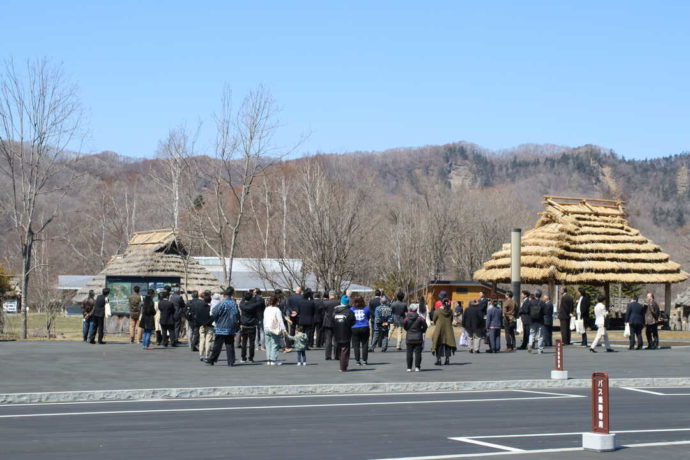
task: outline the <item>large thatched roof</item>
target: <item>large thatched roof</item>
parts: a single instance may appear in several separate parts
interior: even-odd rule
[[[621,201],[555,197],[545,196],[545,209],[534,228],[523,234],[521,252],[521,277],[523,282],[534,284],[545,284],[551,280],[559,284],[651,283],[674,283],[685,281],[690,275],[682,270],[679,264],[672,261],[660,248],[629,225]],[[510,244],[504,244],[481,269],[474,273],[474,279],[487,282],[509,282],[511,277]]]
[[[186,257],[186,252],[171,229],[138,232],[133,235],[125,252],[121,255],[114,256],[104,269],[81,289],[76,294],[73,301],[81,301],[87,296],[88,291],[92,289],[98,293],[105,285],[105,276],[118,276],[181,277],[181,289],[202,291],[207,290],[218,292],[221,285],[215,276],[191,257]]]

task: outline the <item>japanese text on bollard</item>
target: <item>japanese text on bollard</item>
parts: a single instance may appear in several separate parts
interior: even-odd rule
[[[608,374],[604,372],[595,372],[592,376],[592,431],[598,433],[609,434],[609,383]]]

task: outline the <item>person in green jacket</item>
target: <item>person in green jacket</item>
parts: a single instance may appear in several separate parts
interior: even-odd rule
[[[308,339],[307,335],[304,331],[305,327],[299,324],[296,328],[296,332],[294,336],[285,333],[286,337],[293,342],[293,350],[297,352],[297,366],[306,366],[306,351]]]

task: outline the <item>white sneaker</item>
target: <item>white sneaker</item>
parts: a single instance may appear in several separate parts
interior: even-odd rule
[[[266,365],[270,365],[268,366],[274,365],[273,361],[268,361],[267,360]]]
[[[409,372],[412,372],[412,369],[409,368],[405,371]]]
[[[283,363],[279,361],[276,361],[274,364],[274,365],[279,366],[281,366]]]
[[[420,372],[420,368],[415,368],[415,372]]]

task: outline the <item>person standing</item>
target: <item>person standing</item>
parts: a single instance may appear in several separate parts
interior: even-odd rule
[[[455,353],[457,347],[453,327],[453,314],[451,300],[445,297],[441,308],[435,310],[434,315],[434,320],[435,324],[432,339],[432,352],[436,357],[435,365],[442,365],[441,359],[444,359],[443,365],[450,365],[450,356]]]
[[[560,327],[561,340],[563,345],[571,345],[571,335],[570,322],[573,315],[574,303],[573,297],[565,289],[558,306],[558,316]]]
[[[355,317],[355,322],[352,327],[352,346],[354,350],[355,360],[358,365],[368,365],[368,350],[370,330],[369,324],[371,315],[369,307],[365,303],[361,295],[352,296],[352,307],[350,308]]]
[[[264,311],[263,321],[264,333],[266,344],[267,365],[278,365],[282,364],[278,359],[281,343],[281,336],[286,333],[286,329],[283,317],[283,313],[279,307],[280,300],[278,296],[274,295],[269,298],[269,304]]]
[[[155,349],[151,345],[151,339],[155,326],[155,319],[156,311],[153,298],[154,298],[155,292],[153,289],[149,289],[143,299],[139,323],[139,327],[143,332],[142,348],[146,350],[151,350]]]
[[[132,295],[130,295],[128,299],[129,309],[129,329],[130,343],[141,342],[141,328],[138,327],[138,323],[141,309],[141,305],[142,299],[140,295],[140,286],[134,286]]]
[[[289,339],[294,343],[293,348],[297,355],[297,366],[306,366],[306,354],[308,338],[304,331],[304,326],[298,325],[294,336],[290,336]]]
[[[494,298],[489,302],[486,317],[486,327],[488,334],[490,349],[486,352],[495,353],[500,353],[500,336],[501,326],[503,323],[503,314],[496,298]]]
[[[179,344],[179,340],[184,326],[183,319],[185,317],[186,305],[179,288],[175,288],[172,294],[169,299],[174,305],[174,318],[175,340],[175,345]]]
[[[255,345],[255,341],[257,333],[257,329],[259,324],[258,313],[259,305],[253,291],[247,291],[239,305],[240,315],[240,335],[241,363],[254,363]]]
[[[379,289],[375,289],[374,295],[369,301],[368,306],[370,313],[370,331],[373,331],[375,327],[374,320],[374,316],[376,309],[381,305],[383,292]],[[353,302],[351,298],[351,305]]]
[[[581,328],[580,331],[582,340],[581,341],[581,346],[587,346],[588,341],[587,336],[587,329],[589,322],[591,303],[590,299],[585,290],[584,287],[579,287],[578,290],[579,296],[576,308],[576,318],[580,323]]]
[[[170,343],[170,347],[176,347],[177,345],[175,323],[175,305],[169,300],[170,292],[164,289],[159,295],[161,297],[158,303],[158,309],[160,316],[160,325],[162,334],[163,346],[167,348]]]
[[[392,309],[390,305],[390,301],[384,297],[381,304],[376,309],[374,316],[374,336],[369,351],[373,352],[376,346],[380,346],[382,352],[386,352],[388,345],[388,336],[391,322],[393,321],[392,313]]]
[[[238,330],[239,322],[239,309],[236,302],[232,297],[234,293],[234,287],[228,287],[223,294],[223,301],[212,310],[211,315],[215,322],[215,335],[214,342],[210,358],[205,362],[209,365],[214,365],[217,361],[222,350],[223,344],[225,344],[227,360],[227,366],[234,366],[235,360],[234,338]]]
[[[523,333],[521,345],[519,349],[523,350],[527,349],[528,344],[529,340],[530,322],[531,324],[529,311],[530,299],[530,292],[525,290],[522,293],[522,302],[518,311],[519,318],[522,323],[522,329]]]
[[[543,304],[544,308],[544,315],[543,319],[544,329],[544,347],[552,347],[553,345],[552,341],[553,329],[553,322],[554,306],[549,296],[544,296]]]
[[[194,302],[190,302],[192,319],[194,326],[198,331],[198,348],[201,361],[205,361],[210,355],[214,338],[213,320],[211,316],[211,306],[212,298],[210,293],[205,293],[203,301],[199,303]]]
[[[606,328],[606,319],[608,315],[608,312],[604,303],[606,301],[606,297],[601,293],[597,298],[597,303],[594,308],[595,320],[595,325],[597,328],[597,333],[594,340],[591,345],[590,352],[596,353],[595,349],[601,340],[604,340],[605,347],[607,352],[612,352],[614,351],[610,346],[608,335]]]
[[[313,297],[313,292],[310,288],[306,288],[303,292],[303,294],[297,305],[298,316],[298,325],[303,326],[303,330],[307,337],[307,349],[314,347],[314,318],[316,307]]]
[[[287,297],[285,304],[286,310],[286,315],[288,319],[289,335],[294,335],[296,326],[297,326],[299,320],[298,316],[299,312],[299,307],[302,301],[302,290],[299,286],[294,289],[294,293]]]
[[[323,347],[324,340],[322,326],[323,328],[323,318],[325,305],[324,304],[325,298],[322,297],[322,293],[318,290],[314,295],[315,312],[314,315],[314,327],[313,325],[314,333],[314,345],[317,349]]]
[[[200,332],[200,324],[198,324],[196,319],[195,314],[202,311],[206,305],[205,301],[199,298],[199,292],[195,290],[191,293],[192,299],[186,306],[187,313],[186,315],[190,350],[193,352],[199,352]]]
[[[468,308],[463,315],[463,321],[462,325],[469,337],[469,353],[480,353],[480,348],[485,327],[484,315],[482,309],[477,300],[472,300]]]
[[[349,296],[344,296],[340,298],[342,303],[334,308],[333,323],[333,336],[335,344],[335,355],[339,360],[340,372],[346,372],[348,367],[350,352],[350,344],[353,337],[353,327],[356,321],[355,315],[349,306]]]
[[[513,351],[516,345],[515,332],[517,326],[516,321],[516,316],[517,314],[515,301],[514,301],[512,292],[508,290],[507,295],[508,299],[503,303],[503,322],[505,329],[506,350]]]
[[[536,290],[533,296],[530,297],[528,310],[529,312],[530,324],[529,333],[528,352],[533,353],[536,344],[538,354],[542,354],[544,345],[544,303],[541,299],[542,294],[540,290]]]
[[[333,327],[334,329],[334,314],[335,308],[340,304],[336,297],[335,291],[331,290],[328,295],[328,299],[323,302],[323,318],[321,332],[322,330],[323,341],[323,345],[325,352],[325,360],[331,360],[334,352]]]
[[[647,345],[646,349],[657,349],[659,344],[658,327],[660,312],[659,306],[656,302],[652,293],[648,292],[646,296],[647,306],[645,317],[645,332],[647,340]]]
[[[407,331],[406,340],[406,356],[407,372],[411,372],[414,359],[415,372],[419,372],[421,368],[422,355],[425,333],[427,329],[426,319],[417,313],[418,304],[411,304],[403,322],[403,328]]]
[[[625,318],[625,322],[628,323],[630,329],[629,344],[629,350],[635,349],[639,350],[643,347],[642,336],[642,330],[645,324],[645,316],[646,310],[644,306],[638,302],[638,297],[636,294],[627,306]]]
[[[264,298],[262,296],[262,291],[258,288],[254,288],[254,298],[258,306],[257,311],[258,324],[256,331],[257,336],[256,339],[257,348],[260,350],[265,349],[265,338],[263,332],[264,331],[263,324],[263,320],[264,312],[266,305]]]
[[[106,344],[103,340],[104,335],[104,331],[106,311],[106,305],[109,303],[108,296],[111,290],[107,287],[102,290],[102,294],[97,296],[94,303],[94,307],[92,311],[93,325],[91,329],[91,333],[89,339],[90,344],[94,344],[96,336],[97,335],[99,344]]]
[[[83,318],[83,326],[82,331],[83,337],[83,341],[86,342],[88,341],[91,334],[91,330],[93,327],[94,322],[93,321],[92,314],[95,304],[95,293],[92,289],[88,293],[88,297],[82,302],[81,311]]]
[[[407,312],[408,307],[404,300],[406,295],[400,290],[396,295],[396,300],[391,305],[391,311],[393,316],[391,329],[390,330],[390,335],[391,339],[394,339],[397,331],[397,335],[396,350],[402,350],[403,330],[404,332],[403,321]]]

